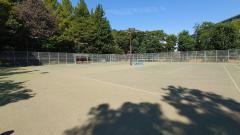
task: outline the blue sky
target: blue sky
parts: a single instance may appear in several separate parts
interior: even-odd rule
[[[218,22],[233,16],[240,14],[240,0],[85,0],[90,8],[94,8],[98,3],[103,5],[106,12],[106,15],[110,22],[113,29],[126,29],[130,27],[134,27],[140,30],[157,30],[161,29],[168,33],[176,34],[185,29],[193,33],[193,26],[198,23],[205,21]],[[73,5],[77,4],[78,0],[72,0]]]

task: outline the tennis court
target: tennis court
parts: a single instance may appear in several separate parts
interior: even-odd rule
[[[239,135],[240,131],[240,64],[214,63],[203,63],[199,64],[191,63],[144,63],[144,66],[135,66],[131,67],[126,63],[111,63],[103,64],[81,64],[35,66],[14,68],[1,68],[0,75],[0,133],[5,131],[14,130],[16,135],[157,135],[162,134],[164,135],[205,134]]]

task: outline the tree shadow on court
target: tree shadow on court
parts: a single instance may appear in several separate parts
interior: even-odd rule
[[[102,104],[96,107],[94,107],[90,110],[89,115],[90,117],[86,123],[80,126],[71,129],[64,132],[67,135],[238,135],[240,132],[240,103],[231,99],[225,98],[219,95],[212,93],[206,92],[196,89],[192,89],[170,86],[165,89],[166,94],[161,100],[176,108],[178,114],[188,119],[191,123],[184,123],[180,121],[176,121],[168,119],[162,112],[160,104],[146,103],[140,103],[138,104],[127,102],[117,109],[111,109],[109,104]]]
[[[224,98],[223,96],[210,92],[205,92],[201,90],[195,89],[191,89],[180,87],[170,86],[166,89],[167,95],[163,97],[163,100],[178,110],[178,114],[187,118],[191,121],[191,124],[186,125],[180,124],[181,129],[184,131],[184,134],[211,135],[238,135],[240,132],[240,103],[232,99],[228,98]]]
[[[35,96],[35,94],[31,92],[33,91],[29,89],[26,89],[24,85],[26,82],[24,81],[20,82],[16,82],[10,79],[10,76],[18,74],[23,74],[31,72],[34,72],[32,71],[26,71],[22,69],[20,70],[16,68],[9,68],[5,69],[1,69],[0,74],[0,107],[5,105],[23,100],[26,100],[31,98]]]

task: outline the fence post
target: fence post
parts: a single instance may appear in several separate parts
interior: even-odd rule
[[[204,51],[204,61],[206,64],[206,51]]]
[[[218,62],[217,58],[218,60],[218,54],[216,49],[216,63]]]
[[[230,51],[228,49],[228,63],[230,59]]]
[[[50,52],[48,52],[49,60],[49,66],[51,64],[51,60],[49,59],[51,59]]]
[[[196,51],[195,56],[195,63],[197,63],[197,57],[198,51]]]
[[[66,55],[66,64],[68,64],[67,56],[67,52]]]
[[[38,56],[39,66],[41,62],[40,61],[40,55],[38,51]]]
[[[28,56],[28,48],[27,50],[27,58],[26,56],[27,67],[29,64],[29,62],[28,59],[29,61]]]
[[[16,66],[15,53],[15,51],[13,51],[13,54],[14,66]]]
[[[59,51],[58,54],[58,65],[60,63],[59,60]]]

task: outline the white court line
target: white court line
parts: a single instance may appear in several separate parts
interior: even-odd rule
[[[184,70],[188,68],[192,67],[192,65],[188,66],[185,66],[181,68],[176,69],[172,71],[167,72],[167,74],[170,74],[175,73],[179,71]]]
[[[158,71],[154,72],[150,72],[146,71],[136,70],[134,71],[146,73],[157,74],[163,74],[163,75],[175,73],[179,71],[184,70],[193,66],[184,66],[184,67],[172,70],[173,71],[161,72]]]
[[[236,68],[240,69],[240,67],[235,65]]]
[[[123,88],[132,89],[130,90],[135,91],[143,93],[150,94],[150,95],[159,97],[160,95],[159,94],[161,93],[147,91],[147,90],[140,89],[128,86],[119,84],[106,81],[104,81],[92,78],[86,77],[81,77],[82,79],[94,81],[105,84],[119,87]]]
[[[227,66],[223,65],[224,68],[229,77],[232,81],[235,87],[238,91],[240,94],[240,89],[236,82],[229,71],[226,67]]]

